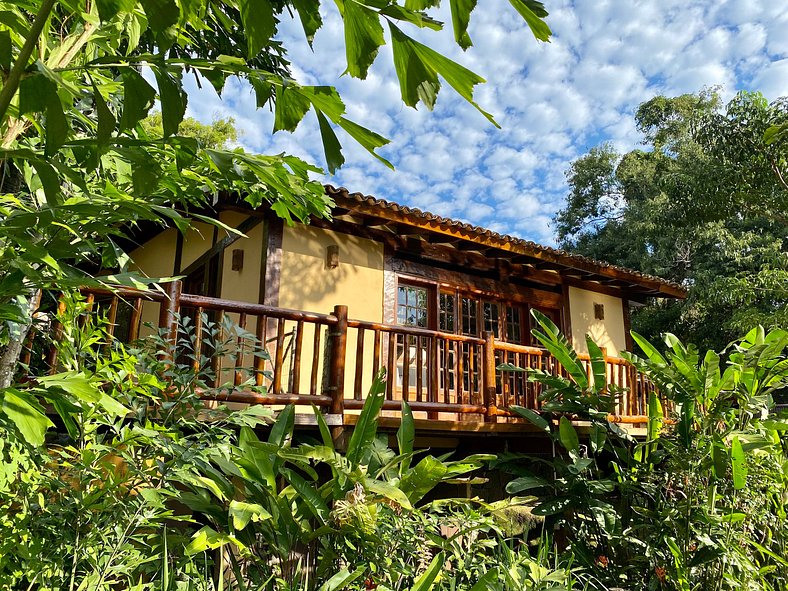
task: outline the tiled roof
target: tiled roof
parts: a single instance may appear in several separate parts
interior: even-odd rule
[[[427,227],[437,226],[443,229],[449,228],[462,234],[465,240],[491,242],[502,249],[532,256],[537,259],[546,260],[571,269],[577,269],[585,272],[627,281],[657,290],[673,297],[683,297],[687,290],[679,284],[665,279],[569,252],[512,236],[498,233],[488,229],[395,203],[357,192],[352,193],[345,188],[325,185],[326,193],[340,205],[354,210],[354,205],[365,206],[398,214],[422,225],[427,221]]]

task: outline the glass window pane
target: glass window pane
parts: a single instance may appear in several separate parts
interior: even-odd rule
[[[401,285],[398,289],[398,304],[405,305],[407,302],[407,288],[402,286]]]
[[[398,287],[397,319],[399,324],[424,327],[428,327],[428,293],[426,288],[403,285]]]
[[[463,297],[461,301],[462,329],[462,333],[468,335],[477,336],[478,332],[478,328],[477,321],[478,315],[477,300],[471,298]]]

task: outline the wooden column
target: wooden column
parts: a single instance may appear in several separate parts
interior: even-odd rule
[[[161,302],[160,307],[159,321],[158,325],[160,329],[165,329],[165,337],[170,349],[165,355],[169,360],[173,359],[175,347],[177,343],[178,321],[178,314],[180,310],[180,298],[182,290],[182,283],[179,279],[162,285],[167,297]]]
[[[344,382],[347,336],[348,327],[347,323],[348,317],[348,306],[339,305],[334,307],[333,315],[338,319],[330,334],[331,338],[329,352],[328,392],[332,399],[329,413],[342,415],[344,407]]]
[[[483,346],[484,350],[483,392],[483,401],[486,408],[485,422],[496,422],[496,375],[495,352],[495,338],[494,333],[485,331],[483,335],[485,342]]]

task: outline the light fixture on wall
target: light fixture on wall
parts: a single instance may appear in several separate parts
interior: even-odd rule
[[[244,255],[244,249],[232,249],[232,258],[231,267],[233,271],[240,271],[243,269]]]
[[[338,267],[339,263],[339,250],[338,245],[333,244],[326,247],[326,267],[329,269],[333,269]]]
[[[597,320],[604,320],[605,315],[604,308],[604,304],[594,303],[594,318]]]

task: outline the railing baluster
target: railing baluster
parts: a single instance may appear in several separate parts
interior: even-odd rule
[[[199,372],[201,368],[201,362],[203,338],[202,334],[203,328],[203,308],[198,306],[196,313],[194,328],[195,332],[193,351],[192,367],[195,372]]]
[[[362,390],[364,354],[364,348],[365,330],[362,328],[357,328],[357,335],[355,365],[354,388],[354,397],[357,401],[362,399]]]
[[[439,343],[437,337],[432,337],[429,341],[430,345],[430,349],[428,356],[431,363],[429,370],[430,381],[429,379],[428,401],[437,403],[439,399],[439,384],[440,380],[439,373],[440,369],[439,350]]]
[[[455,399],[458,404],[464,403],[464,363],[465,344],[457,340],[456,344],[457,354],[456,359],[455,382]]]
[[[402,390],[402,400],[409,401],[410,377],[410,338],[408,334],[403,334],[403,357]]]
[[[293,357],[293,367],[290,391],[295,394],[300,394],[300,384],[301,362],[303,346],[303,335],[304,323],[302,320],[298,320],[295,328],[296,332],[295,337],[295,347]]]
[[[222,369],[222,355],[217,355],[214,350],[212,353],[211,365],[214,378],[214,387],[217,388],[221,385],[222,381],[221,377]],[[217,331],[216,339],[220,346],[224,347],[224,322],[225,314],[224,310],[219,310],[216,321]]]
[[[396,359],[395,355],[396,351],[396,333],[390,330],[388,341],[388,359],[387,372],[386,395],[386,400],[393,400],[393,395],[394,387],[397,375],[395,363]]]
[[[450,397],[450,380],[451,372],[450,368],[451,358],[450,354],[449,339],[442,339],[444,356],[443,359],[443,373],[444,385],[443,389],[444,397],[444,403],[448,404],[451,402]]]
[[[375,329],[374,332],[373,355],[373,361],[372,370],[373,378],[377,376],[379,372],[380,368],[381,348],[381,334],[379,329]]]
[[[242,374],[241,370],[243,366],[244,346],[244,342],[242,336],[239,334],[236,340],[236,355],[234,375],[234,384],[237,386],[242,383]],[[245,331],[247,322],[247,315],[245,312],[241,312],[239,316],[239,322],[238,324],[239,328]]]
[[[128,338],[130,343],[137,340],[139,336],[139,332],[143,303],[143,298],[136,298],[132,301],[134,302],[130,319],[129,334]]]
[[[310,379],[310,395],[317,395],[318,387],[318,375],[320,362],[321,338],[322,329],[323,325],[316,323],[314,324],[313,347],[313,352]]]
[[[421,402],[422,400],[423,376],[424,372],[422,350],[422,343],[420,335],[415,337],[416,349],[416,401]]]
[[[260,349],[259,353],[267,353],[267,326],[268,320],[266,316],[258,314],[257,319],[255,333],[256,338],[260,345]],[[255,356],[254,362],[255,378],[255,384],[259,387],[264,385],[266,357],[263,354]]]
[[[277,331],[275,351],[275,359],[273,385],[273,393],[278,394],[283,393],[282,384],[282,371],[284,363],[284,342],[285,322],[285,318],[279,318],[277,324]]]

